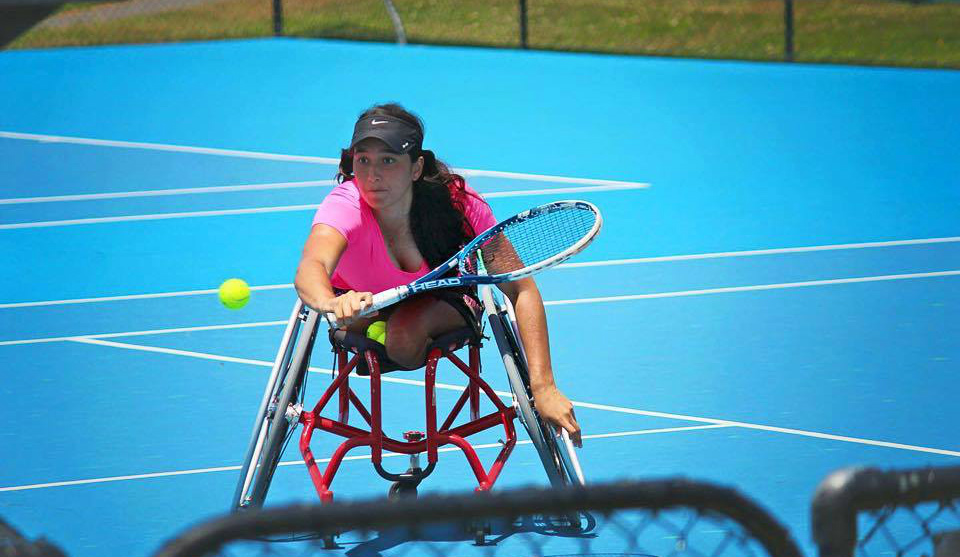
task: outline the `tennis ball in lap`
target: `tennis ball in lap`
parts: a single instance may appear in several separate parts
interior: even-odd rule
[[[249,301],[250,293],[250,289],[247,283],[241,279],[236,278],[232,278],[223,282],[219,289],[219,298],[223,305],[231,309],[238,309],[243,307]]]
[[[386,327],[386,321],[376,321],[369,325],[366,332],[366,336],[371,339],[381,343],[381,344],[385,344]],[[380,340],[382,336],[383,340]]]

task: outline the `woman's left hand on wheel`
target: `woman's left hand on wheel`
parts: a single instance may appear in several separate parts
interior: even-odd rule
[[[554,386],[539,389],[533,392],[535,406],[541,417],[556,428],[566,430],[575,446],[582,449],[581,429],[575,418],[573,406],[569,399]]]

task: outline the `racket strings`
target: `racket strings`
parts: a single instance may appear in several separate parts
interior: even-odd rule
[[[470,274],[491,276],[512,273],[548,261],[564,253],[583,239],[593,228],[597,219],[597,214],[587,208],[575,207],[566,207],[564,209],[534,214],[527,218],[513,222],[474,249],[463,261],[462,271]]]

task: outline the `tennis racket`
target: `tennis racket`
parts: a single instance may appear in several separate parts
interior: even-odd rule
[[[497,224],[477,236],[447,261],[415,281],[375,294],[371,305],[363,309],[358,316],[362,317],[399,302],[412,295],[443,288],[501,283],[518,280],[555,266],[583,250],[596,236],[602,225],[602,218],[597,207],[588,202],[575,200],[549,203],[524,211]],[[335,315],[329,312],[326,316],[332,327],[339,327]],[[458,276],[446,276],[454,270],[458,271]]]

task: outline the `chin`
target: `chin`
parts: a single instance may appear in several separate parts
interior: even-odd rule
[[[372,207],[376,208],[383,207],[389,204],[389,200],[387,196],[381,193],[375,193],[371,192],[363,196],[367,204]]]

